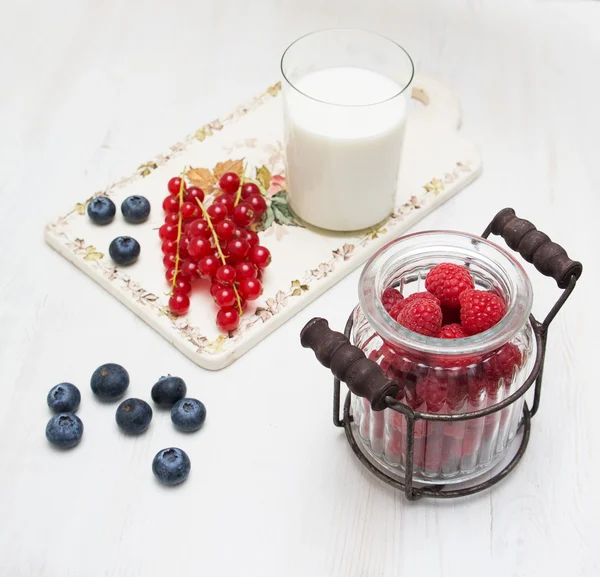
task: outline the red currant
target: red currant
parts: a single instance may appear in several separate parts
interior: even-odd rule
[[[182,236],[179,243],[179,255],[181,259],[184,259],[190,257],[188,249],[189,243],[189,238],[185,236]]]
[[[254,211],[256,219],[260,218],[267,210],[267,204],[265,198],[260,194],[251,194],[246,200],[251,206]]]
[[[240,318],[238,311],[231,307],[227,307],[219,310],[217,314],[216,321],[218,327],[224,331],[228,331],[227,332],[235,330],[239,325]]]
[[[235,207],[233,211],[232,218],[235,224],[242,227],[246,227],[250,225],[254,219],[254,211],[250,204],[246,202],[241,202]]]
[[[229,220],[225,220],[216,224],[215,229],[218,238],[226,241],[232,239],[237,230],[235,225]]]
[[[244,228],[236,228],[234,235],[234,239],[235,238],[242,240],[248,240],[248,235],[249,231]]]
[[[194,206],[198,207],[196,198],[201,202],[203,202],[205,197],[203,190],[197,187],[193,186],[188,188],[184,200],[187,202],[191,202]]]
[[[241,196],[243,199],[247,199],[250,195],[255,194],[260,194],[260,190],[258,186],[255,184],[251,182],[247,182],[242,185]]]
[[[187,229],[187,233],[190,238],[194,238],[199,237],[208,238],[212,235],[209,227],[207,221],[203,219],[197,219],[190,223]]]
[[[233,212],[235,205],[235,197],[231,195],[224,194],[217,196],[214,200],[215,203],[221,204],[225,206],[229,215]]]
[[[166,213],[177,213],[179,210],[179,205],[180,205],[178,197],[174,196],[167,196],[164,200],[162,205],[163,209]]]
[[[242,261],[235,264],[236,272],[236,277],[238,281],[240,281],[246,278],[256,278],[257,274],[257,270],[256,266],[252,263],[247,261]]]
[[[181,273],[184,277],[191,278],[197,278],[198,263],[192,260],[184,260],[181,264]]]
[[[244,259],[249,251],[250,247],[247,241],[239,239],[231,239],[227,244],[227,251],[232,260],[236,261],[240,261]]]
[[[188,295],[191,293],[192,287],[190,281],[180,276],[177,276],[176,280],[172,290],[174,294],[181,294]]]
[[[188,296],[184,294],[176,293],[169,300],[169,308],[172,314],[179,316],[187,313],[189,309],[190,305],[190,301]]]
[[[215,282],[213,281],[210,287],[210,294],[214,297],[217,291],[222,290],[220,289],[224,288],[222,284],[218,282]]]
[[[168,282],[172,282],[173,279],[176,275],[176,269],[173,265],[173,267],[168,268],[165,273],[165,277]]]
[[[207,256],[212,253],[212,247],[210,242],[208,239],[201,237],[196,237],[189,242],[188,248],[188,252],[191,257],[198,260],[203,257]]]
[[[179,215],[176,213],[169,213],[165,215],[165,224],[168,225],[173,225],[177,226],[179,222]]]
[[[180,212],[183,218],[189,219],[194,218],[198,215],[198,206],[189,202],[184,202],[180,208]]]
[[[163,259],[163,263],[166,269],[167,268],[173,267],[175,266],[176,256],[174,253],[169,253],[165,255]]]
[[[159,236],[161,240],[176,240],[178,236],[178,225],[171,225],[163,224],[159,229]]]
[[[168,185],[168,189],[171,195],[178,195],[181,187],[182,181],[180,177],[174,177],[169,180]],[[184,182],[184,191],[186,190],[186,186]]]
[[[219,181],[219,186],[223,192],[230,194],[235,194],[240,186],[240,178],[236,173],[228,172],[223,174]]]
[[[235,268],[231,265],[227,264],[220,266],[216,272],[216,278],[221,284],[225,285],[229,285],[233,284],[236,279],[236,272]]]
[[[271,255],[269,250],[265,247],[260,245],[256,245],[250,249],[248,257],[250,261],[256,265],[260,269],[264,269],[270,264],[271,260]]]
[[[177,242],[175,241],[169,240],[165,240],[162,244],[161,248],[164,255],[165,254],[175,254],[177,251]]]
[[[230,307],[234,306],[237,301],[237,297],[233,287],[221,286],[221,288],[215,292],[214,297],[215,303],[221,308]]]
[[[226,218],[227,214],[227,208],[223,205],[219,203],[215,204],[213,203],[209,208],[208,206],[207,212],[213,224],[213,226],[222,221]]]
[[[252,278],[244,278],[239,284],[238,288],[240,295],[249,301],[255,300],[261,296],[262,292],[262,283],[258,279]]]
[[[213,278],[215,275],[219,266],[220,260],[211,255],[199,259],[198,264],[198,271],[201,276],[205,278]]]
[[[259,244],[259,237],[257,233],[253,231],[247,231],[247,234],[246,239],[251,248]]]

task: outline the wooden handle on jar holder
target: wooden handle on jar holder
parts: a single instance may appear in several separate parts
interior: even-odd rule
[[[505,208],[496,215],[482,236],[486,238],[491,233],[501,236],[510,248],[518,252],[528,262],[533,264],[539,272],[546,276],[552,277],[557,283],[558,287],[563,289],[567,287],[572,276],[579,278],[582,273],[582,263],[570,259],[564,248],[550,239],[546,234],[540,231],[529,221],[516,216],[514,209],[510,208]]]
[[[386,378],[381,368],[375,361],[368,359],[360,348],[351,344],[345,335],[330,329],[327,320],[318,317],[310,320],[301,331],[300,337],[302,346],[313,350],[318,361],[323,365],[331,370],[335,377],[346,384],[352,393],[369,401],[373,410],[380,411],[387,407],[385,400],[387,396],[395,397],[399,391],[399,386],[397,382]]]

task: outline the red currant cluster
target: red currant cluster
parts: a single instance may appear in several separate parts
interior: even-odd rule
[[[172,314],[183,315],[188,312],[193,281],[201,277],[210,281],[210,292],[219,308],[216,319],[217,326],[227,332],[237,328],[248,301],[257,299],[262,293],[261,274],[270,263],[271,257],[269,250],[259,244],[259,236],[249,228],[262,218],[267,208],[266,202],[257,185],[252,182],[242,182],[237,174],[228,171],[219,179],[220,192],[209,206],[205,207],[205,194],[200,188],[193,186],[188,187],[182,177],[172,177],[168,184],[169,195],[164,199],[165,223],[159,230],[167,281],[171,282],[171,296],[169,300],[169,308]]]

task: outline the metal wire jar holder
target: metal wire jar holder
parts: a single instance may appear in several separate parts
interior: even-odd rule
[[[436,498],[451,498],[471,495],[495,485],[514,469],[524,454],[530,437],[531,420],[539,410],[548,330],[551,323],[573,291],[582,272],[582,264],[569,258],[566,251],[528,221],[517,217],[513,208],[505,208],[496,215],[481,236],[487,239],[490,234],[500,235],[509,247],[517,252],[545,276],[552,277],[563,291],[543,321],[539,322],[531,314],[529,320],[536,343],[536,356],[532,370],[521,387],[505,399],[490,407],[461,414],[434,414],[417,411],[395,399],[400,389],[397,381],[389,380],[376,362],[367,358],[361,349],[351,344],[349,340],[353,322],[351,313],[343,334],[330,329],[325,318],[312,318],[301,331],[301,346],[313,350],[318,361],[334,374],[333,421],[335,426],[344,428],[348,442],[361,463],[378,478],[393,487],[402,490],[409,500],[417,500],[424,496]],[[535,382],[534,399],[531,409],[524,402],[521,426],[522,435],[520,446],[507,465],[484,482],[457,489],[448,489],[443,485],[415,487],[413,481],[414,439],[415,423],[419,420],[445,422],[465,421],[487,416],[502,410],[522,397]],[[368,399],[374,412],[390,409],[404,415],[406,422],[406,461],[403,477],[395,478],[372,463],[356,440],[352,429],[353,417],[350,410],[352,394]],[[340,419],[340,391],[342,381],[349,389]]]

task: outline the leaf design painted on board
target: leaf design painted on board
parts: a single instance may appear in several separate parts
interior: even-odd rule
[[[272,208],[275,222],[282,225],[293,226],[301,226],[296,220],[289,206],[286,191],[282,191],[271,197],[271,203],[270,207]]]
[[[88,201],[84,203],[77,203],[75,207],[75,211],[80,215],[84,215],[86,212],[87,207],[89,203],[89,201]]]
[[[96,261],[103,258],[104,254],[100,252],[99,253],[93,245],[90,245],[86,247],[85,252],[83,259],[87,261]]]
[[[268,206],[263,216],[261,223],[253,227],[255,232],[259,232],[264,231],[271,227],[274,221],[274,213],[272,207]]]
[[[144,177],[148,176],[151,172],[151,171],[156,169],[159,166],[154,162],[148,162],[143,164],[141,164],[137,169],[141,171],[140,174],[143,178]]]
[[[281,82],[277,82],[277,83],[271,86],[267,89],[267,93],[274,97],[280,92],[281,88]]]
[[[293,215],[288,207],[283,205],[273,204],[272,206],[275,222],[281,225],[293,226],[297,226],[295,221]]]
[[[291,284],[292,291],[291,295],[294,296],[299,296],[304,292],[308,291],[310,287],[309,286],[305,284],[300,284],[302,283],[298,280],[294,280]]]
[[[203,141],[209,136],[212,134],[212,130],[207,126],[206,126],[199,129],[195,132],[195,137],[198,141],[202,142]]]
[[[206,345],[206,349],[215,354],[223,350],[223,346],[229,337],[223,335],[219,335],[214,341],[210,342]]]
[[[387,233],[387,229],[385,228],[378,228],[380,229],[375,229],[368,233],[371,239],[375,239],[379,238],[380,235],[383,235]]]
[[[430,182],[423,186],[427,192],[431,192],[435,195],[437,195],[445,189],[445,186],[443,181],[434,177]]]
[[[210,169],[202,168],[190,168],[186,174],[187,177],[192,184],[200,188],[207,193],[212,192],[216,185],[217,181],[213,173]]]
[[[336,257],[340,257],[344,260],[348,260],[351,257],[355,247],[353,244],[345,243],[342,248],[334,250],[333,253]]]
[[[256,169],[256,178],[266,192],[269,187],[271,183],[271,177],[272,179],[271,173],[268,168],[264,165],[260,166],[262,167]]]
[[[244,166],[243,159],[235,160],[228,159],[226,161],[217,163],[213,171],[215,177],[217,181],[227,172],[232,172],[236,174],[241,177],[244,173]]]

